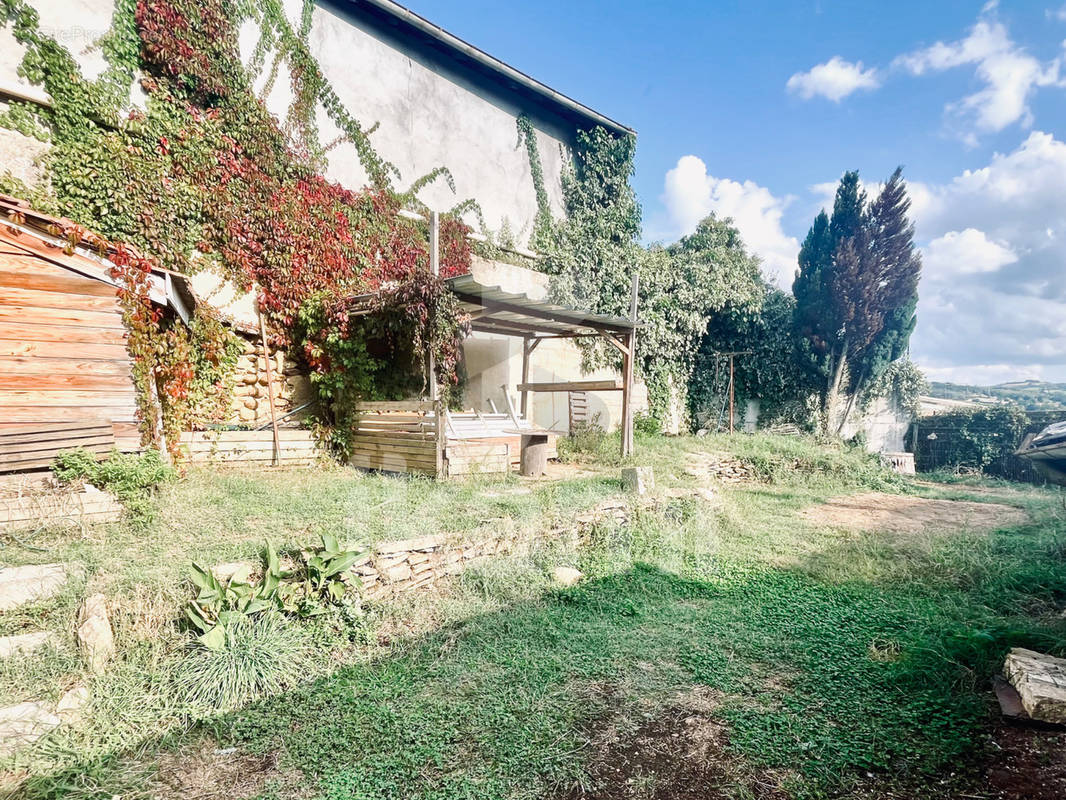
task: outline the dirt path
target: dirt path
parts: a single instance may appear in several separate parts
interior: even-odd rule
[[[930,530],[964,529],[969,530],[987,530],[1024,524],[1030,518],[1024,510],[1005,504],[933,499],[874,492],[832,498],[824,503],[802,510],[801,515],[813,524],[858,530],[876,530],[897,533],[917,533]]]

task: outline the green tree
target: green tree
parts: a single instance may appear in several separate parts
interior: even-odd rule
[[[704,428],[717,422],[726,401],[728,389],[728,364],[718,354],[724,352],[750,352],[735,360],[735,392],[739,401],[759,399],[761,419],[794,419],[806,417],[803,399],[806,395],[804,377],[798,362],[791,330],[796,302],[788,293],[763,282],[759,308],[729,308],[712,316],[698,350],[689,390],[690,414],[695,424]]]
[[[879,377],[891,362],[905,354],[915,322],[920,259],[913,243],[913,227],[907,216],[910,204],[899,167],[869,204],[856,172],[845,173],[837,190],[832,217],[827,220],[824,211],[817,217],[801,249],[794,291],[797,302],[793,325],[800,361],[820,395],[821,424],[826,431],[834,422],[839,433],[864,387]]]
[[[605,314],[629,315],[633,276],[639,276],[639,314],[642,324],[638,336],[637,369],[648,386],[653,414],[662,419],[677,393],[684,399],[694,355],[710,315],[729,306],[756,306],[759,298],[759,261],[745,251],[739,234],[730,222],[707,217],[694,232],[671,247],[639,245],[641,226],[640,208],[630,184],[636,141],[631,137],[616,137],[601,128],[579,133],[571,168],[563,175],[564,219],[540,229],[533,243],[542,254],[537,267],[553,275],[552,296],[556,302]],[[584,341],[585,367],[616,366],[620,358],[616,350],[601,343]]]

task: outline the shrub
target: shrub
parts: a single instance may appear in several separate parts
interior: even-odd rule
[[[231,710],[259,698],[277,693],[298,682],[308,666],[309,651],[299,633],[290,626],[281,614],[270,612],[254,618],[243,616],[234,619],[225,628],[226,646],[217,649],[205,646],[198,641],[191,644],[189,650],[175,668],[173,677],[178,698],[196,716]]]
[[[599,423],[599,414],[595,419],[575,424],[572,429],[570,436],[559,440],[558,445],[560,459],[567,462],[590,461],[607,464],[617,463],[619,459],[617,437],[609,435]]]
[[[119,499],[134,518],[144,522],[150,519],[154,510],[150,498],[158,486],[169,480],[176,474],[173,468],[166,464],[157,450],[148,449],[140,453],[122,453],[116,449],[112,451],[106,460],[98,461],[94,454],[82,448],[57,454],[51,468],[57,479],[63,483],[84,480],[96,487],[111,492]]]

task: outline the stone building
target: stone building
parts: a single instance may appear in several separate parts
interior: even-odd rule
[[[543,84],[390,0],[320,0],[301,26],[304,4],[298,0],[284,0],[282,5],[289,24],[300,32],[339,101],[370,135],[370,141],[380,158],[396,166],[396,187],[402,190],[441,167],[449,172],[454,188],[443,178],[429,182],[417,194],[433,210],[446,211],[472,199],[481,212],[470,211],[465,218],[474,229],[500,240],[501,233],[513,249],[527,256],[538,204],[529,155],[519,129],[519,118],[529,121],[543,173],[543,185],[553,215],[562,215],[562,176],[578,131],[600,126],[618,137],[634,135],[629,128]],[[85,78],[94,79],[108,67],[98,42],[111,27],[116,8],[114,0],[26,0],[39,12],[41,29],[73,53]],[[491,400],[500,406],[505,376],[513,378],[521,360],[521,341],[478,333],[466,343],[470,379],[467,405],[482,408]],[[257,23],[247,22],[239,34],[242,59],[256,72],[254,86],[284,125],[293,100],[291,81],[276,76],[287,67]],[[353,190],[367,185],[368,176],[355,145],[342,139],[341,130],[321,105],[313,112],[320,142],[336,144],[328,149],[325,176]],[[17,74],[23,51],[8,28],[0,28],[0,112],[12,100],[49,106],[47,93]],[[0,164],[31,186],[43,180],[38,160],[48,144],[0,127]],[[567,380],[582,377],[578,349],[565,343],[533,367],[538,380]],[[530,413],[538,424],[549,426],[566,420],[560,405],[566,398],[536,395]],[[519,289],[542,295],[547,289],[543,275],[512,269],[507,272]],[[607,427],[618,423],[618,398],[605,394],[590,401]],[[144,103],[140,87],[131,85],[130,107]],[[251,396],[246,395],[241,404],[250,412]]]

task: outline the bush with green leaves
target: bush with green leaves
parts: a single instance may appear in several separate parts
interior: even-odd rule
[[[916,421],[908,437],[914,444],[916,467],[919,471],[962,468],[985,472],[996,463],[1009,457],[1020,444],[1030,420],[1023,410],[1011,404],[1003,404],[998,406],[958,409]]]
[[[157,487],[176,476],[175,470],[164,461],[159,451],[151,448],[139,453],[123,453],[114,448],[105,460],[98,460],[95,454],[82,447],[57,454],[51,467],[53,473],[60,482],[67,483],[83,480],[98,488],[111,492],[122,502],[133,517],[142,520],[150,518],[153,510],[151,499]]]
[[[185,614],[193,629],[199,632],[197,639],[202,646],[211,650],[222,650],[232,646],[232,629],[234,625],[269,611],[277,611],[296,618],[305,619],[327,613],[333,606],[353,606],[352,584],[357,584],[358,578],[348,571],[365,553],[343,548],[334,535],[322,534],[322,547],[302,552],[299,566],[294,570],[283,570],[277,551],[267,542],[262,573],[256,580],[252,578],[250,566],[242,566],[227,579],[220,578],[209,570],[193,562],[191,580],[199,592],[186,606]]]

